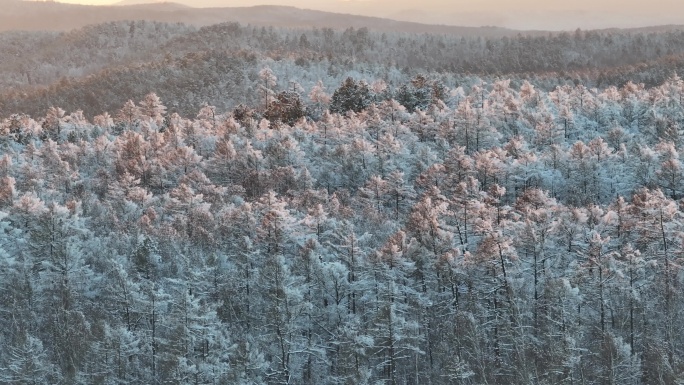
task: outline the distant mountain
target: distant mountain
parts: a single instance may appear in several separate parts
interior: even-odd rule
[[[134,5],[144,4],[161,3],[164,1],[160,0],[141,0],[143,1],[135,0],[122,0],[111,5],[121,6]]]
[[[245,24],[291,28],[311,28],[309,27],[344,29],[351,27],[358,28],[364,27],[381,32],[396,32],[453,34],[467,36],[482,36],[486,37],[511,36],[520,32],[502,28],[488,27],[461,27],[403,22],[387,19],[309,10],[285,6],[266,6],[215,8],[192,8],[181,4],[169,2],[156,2],[152,0],[123,0],[124,5],[106,6],[94,6],[67,4],[54,2],[37,2],[6,0],[0,2],[0,31],[20,30],[64,31],[89,25],[122,20],[144,20],[174,23],[180,22],[197,26],[205,26],[225,22],[237,22]],[[134,2],[138,4],[127,5]]]
[[[470,1],[414,0],[274,0],[170,0],[196,8],[209,7],[217,8],[262,5],[270,5],[293,6],[299,8],[393,19],[403,21],[422,23],[467,26],[493,25],[506,28],[530,30],[561,30],[618,28],[628,28],[661,24],[684,24],[684,2],[672,0],[652,0],[648,3],[637,0],[623,0],[618,2],[613,0],[576,0],[561,6],[562,2],[531,0],[521,0],[504,2],[491,0]],[[157,1],[151,0],[125,0],[128,4],[151,3]]]
[[[105,22],[125,20],[144,20],[174,23],[181,22],[197,26],[204,26],[225,22],[291,28],[310,27],[343,29],[364,27],[383,32],[431,33],[491,37],[514,36],[519,33],[545,35],[544,30],[574,30],[581,25],[583,29],[604,28],[611,25],[624,25],[625,16],[617,12],[610,15],[601,15],[579,11],[557,12],[477,12],[465,10],[436,12],[433,7],[419,7],[387,6],[380,12],[375,1],[317,2],[300,0],[297,4],[302,8],[283,5],[242,6],[251,3],[244,0],[232,0],[229,7],[198,8],[212,3],[205,1],[177,0],[173,1],[147,0],[123,0],[112,6],[92,6],[36,1],[0,0],[0,31],[11,30],[29,30],[62,31]],[[675,25],[679,19],[675,16],[663,19],[651,17],[633,25],[656,25],[659,19]],[[292,0],[271,0],[272,4],[293,4]],[[332,3],[339,4],[338,12],[330,12]],[[477,25],[500,26],[506,27],[472,27]],[[433,24],[421,24],[428,20]]]
[[[192,7],[188,4],[186,4],[179,2],[173,2],[162,0],[122,0],[112,5],[119,6],[127,6],[159,4],[164,4],[169,5],[186,8]]]
[[[120,6],[135,5],[145,4],[160,3],[165,2],[161,0],[141,0],[143,1],[137,0],[123,0],[113,4],[114,5]]]

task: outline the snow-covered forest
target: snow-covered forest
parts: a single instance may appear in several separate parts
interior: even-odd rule
[[[527,33],[486,28],[464,30],[458,33],[412,33],[397,31],[381,31],[371,28],[279,28],[225,23],[199,28],[189,25],[143,21],[124,21],[94,25],[66,32],[0,32],[0,83],[0,116],[5,118],[16,112],[40,117],[52,105],[71,111],[82,110],[89,119],[104,112],[118,110],[128,99],[139,100],[152,91],[164,99],[169,111],[186,116],[194,115],[205,102],[223,111],[230,110],[240,103],[253,106],[261,102],[259,70],[268,65],[278,76],[278,89],[287,90],[293,80],[308,90],[321,81],[328,90],[335,90],[348,76],[371,83],[382,78],[392,92],[419,74],[441,81],[447,87],[468,89],[484,80],[491,83],[499,78],[510,79],[518,88],[526,79],[543,91],[552,91],[556,86],[581,84],[588,88],[613,86],[621,87],[629,81],[649,87],[661,85],[675,71],[684,74],[684,32],[674,27],[655,27],[650,29]]]
[[[186,117],[169,111],[154,92],[89,120],[83,112],[51,107],[44,116],[11,115],[0,124],[0,382],[10,384],[677,384],[684,380],[684,311],[682,260],[684,256],[684,172],[680,155],[684,139],[684,82],[675,75],[653,88],[633,83],[596,89],[568,83],[546,92],[529,81],[473,80],[468,87],[450,87],[430,76],[416,76],[402,84],[347,78],[331,89],[322,82],[309,87],[279,79],[280,72],[266,66],[253,69],[258,73],[255,101],[224,111],[208,104]]]

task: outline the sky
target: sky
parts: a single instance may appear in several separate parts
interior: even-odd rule
[[[650,12],[656,10],[666,12],[674,7],[682,9],[681,0],[575,0],[571,1],[561,0],[425,0],[421,1],[413,0],[332,0],[227,0],[175,0],[179,2],[201,6],[220,6],[253,5],[277,3],[286,4],[297,6],[301,4],[310,5],[316,4],[326,8],[330,7],[344,9],[351,5],[356,6],[393,5],[418,9],[422,7],[435,8],[439,7],[449,12],[460,10],[472,11],[477,10],[487,10],[491,11],[506,10],[522,10],[527,11],[550,10],[598,10],[602,11],[611,10],[623,10],[627,9]],[[116,3],[121,0],[60,0],[60,2],[95,5],[107,5]],[[146,0],[146,2],[162,2],[159,0]]]
[[[553,30],[583,28],[635,27],[668,24],[684,24],[684,0],[526,0],[171,0],[173,1],[199,7],[247,6],[268,4],[296,6],[302,8],[382,17],[433,24],[443,24],[473,26],[492,25],[520,29],[542,29]],[[63,2],[96,5],[107,5],[121,0],[59,0]],[[129,0],[127,1],[156,2],[161,0]]]

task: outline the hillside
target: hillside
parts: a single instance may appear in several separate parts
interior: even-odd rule
[[[54,105],[70,111],[82,109],[88,118],[117,107],[130,98],[138,99],[150,92],[156,92],[179,113],[191,114],[204,103],[215,105],[221,111],[228,111],[241,103],[252,103],[261,98],[258,71],[267,66],[282,74],[279,87],[286,90],[295,81],[308,90],[321,80],[326,88],[333,89],[348,77],[367,80],[384,79],[390,96],[400,91],[399,86],[419,74],[440,80],[450,87],[468,87],[482,82],[491,83],[503,75],[518,81],[531,80],[540,88],[549,90],[558,85],[581,83],[588,87],[613,85],[621,86],[630,80],[650,86],[659,85],[675,71],[680,70],[684,48],[684,32],[675,27],[629,30],[577,31],[572,34],[526,35],[483,38],[438,34],[416,34],[381,32],[366,28],[305,28],[297,29],[251,26],[234,23],[223,23],[199,28],[185,24],[139,21],[104,23],[66,32],[7,32],[0,34],[0,49],[9,54],[0,57],[0,117],[22,112],[38,117]]]

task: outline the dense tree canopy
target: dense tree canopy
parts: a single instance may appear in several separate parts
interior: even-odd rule
[[[97,115],[90,123],[81,112],[51,108],[42,118],[15,114],[0,123],[0,344],[0,383],[122,384],[232,383],[237,384],[577,383],[674,384],[684,380],[682,342],[682,281],[684,176],[681,163],[684,86],[677,76],[654,88],[635,84],[597,89],[565,84],[547,92],[529,83],[503,80],[450,89],[424,77],[407,84],[407,90],[431,89],[429,101],[413,110],[383,93],[383,85],[347,79],[329,100],[320,83],[304,98],[296,91],[278,91],[268,104],[241,105],[229,114],[206,104],[190,118],[180,116],[154,93],[132,99],[118,113]],[[344,92],[363,101],[343,108]],[[301,120],[300,111],[314,111],[319,115]]]

